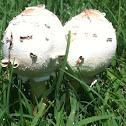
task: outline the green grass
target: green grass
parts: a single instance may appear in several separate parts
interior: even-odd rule
[[[56,78],[51,77],[49,81],[47,81],[48,85],[47,91],[43,94],[42,98],[48,97],[49,102],[48,105],[41,105],[35,118],[33,115],[33,110],[34,106],[30,100],[30,95],[29,82],[26,82],[24,85],[21,80],[17,79],[17,75],[13,73],[13,69],[3,68],[0,65],[0,124],[4,126],[36,126],[50,126],[54,125],[59,126],[88,126],[92,125],[103,126],[126,126],[126,62],[125,57],[126,59],[126,5],[125,0],[31,0],[0,0],[0,40],[2,40],[4,30],[5,30],[8,25],[9,21],[13,19],[13,17],[17,15],[28,6],[31,6],[41,4],[45,4],[47,9],[55,13],[60,19],[63,25],[70,19],[74,16],[82,12],[86,8],[98,9],[99,10],[106,13],[106,17],[113,25],[116,30],[118,46],[117,49],[116,54],[107,70],[96,76],[100,79],[96,83],[92,88],[80,79],[76,73],[68,66],[67,62],[67,54],[64,59],[63,64],[60,69],[60,72],[57,73]],[[69,81],[68,82],[67,76],[73,77],[77,82],[80,86],[79,92],[76,92]],[[0,41],[0,59],[2,59],[2,52],[1,50],[2,44]],[[46,106],[46,110],[44,116],[41,116],[41,112]],[[64,70],[66,65],[70,72]],[[66,54],[68,53],[69,45],[69,40],[67,49]],[[68,101],[68,94],[70,95],[69,97],[70,101]]]

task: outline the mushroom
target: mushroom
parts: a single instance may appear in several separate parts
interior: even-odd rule
[[[113,57],[114,57],[117,45],[116,39],[116,35],[115,30],[112,25],[105,17],[105,13],[101,13],[100,11],[91,9],[86,9],[85,11],[74,17],[69,21],[66,23],[64,27],[66,31],[66,37],[69,29],[71,32],[71,40],[68,58],[68,62],[73,68],[76,72],[80,72],[82,77],[84,78],[85,82],[90,83],[96,74],[97,74],[105,70],[109,65]],[[89,67],[84,67],[84,66],[88,66]]]
[[[10,22],[7,28],[4,33],[2,51],[3,49],[3,59],[1,64],[3,67],[7,67],[9,63],[10,64],[12,65],[14,61],[14,72],[18,74],[18,77],[22,79],[24,82],[28,80],[30,80],[32,94],[36,96],[38,98],[46,89],[44,82],[44,81],[49,79],[49,78],[59,67],[61,63],[59,62],[61,61],[60,56],[61,56],[65,55],[65,51],[66,45],[65,41],[64,29],[60,21],[57,17],[56,15],[46,9],[45,10],[45,5],[40,5],[38,6],[28,7],[11,21]]]

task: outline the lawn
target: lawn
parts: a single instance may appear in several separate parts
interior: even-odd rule
[[[34,118],[33,113],[34,106],[30,99],[30,94],[31,94],[28,80],[24,85],[22,82],[12,70],[14,69],[2,68],[0,64],[0,122],[1,126],[50,126],[54,125],[59,126],[98,126],[126,126],[126,62],[126,20],[126,4],[125,0],[0,0],[0,40],[2,40],[4,31],[12,19],[28,6],[33,6],[41,4],[45,4],[46,8],[51,11],[58,16],[63,25],[74,16],[82,12],[87,8],[96,9],[102,12],[106,13],[106,18],[111,22],[113,26],[116,30],[117,42],[118,44],[115,56],[112,61],[109,67],[104,71],[95,77],[99,79],[92,88],[88,85],[82,80],[78,78],[77,74],[71,69],[67,63],[67,51],[60,70],[56,73],[56,77],[51,77],[47,82],[47,91],[43,95],[40,100],[42,101],[44,97],[48,99],[48,105],[42,104],[38,109],[38,113]],[[73,77],[80,86],[79,92],[74,89],[66,76]],[[0,59],[2,59],[2,52],[1,48],[2,46],[2,42],[0,42]],[[72,72],[68,73],[65,69],[66,65],[70,70]],[[41,117],[41,112],[45,109],[45,114]],[[67,50],[69,47],[69,40],[68,42]],[[68,99],[68,94],[70,97],[70,102]]]

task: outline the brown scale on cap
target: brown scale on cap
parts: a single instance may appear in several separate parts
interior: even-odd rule
[[[106,42],[107,41],[108,42],[112,42],[112,38],[107,38]]]
[[[30,57],[35,58],[37,57],[37,55],[32,53],[30,53]]]
[[[83,19],[84,17],[84,19],[87,18],[91,21],[92,18],[96,18],[97,19],[102,20],[101,15],[104,16],[105,16],[105,13],[101,13],[100,11],[91,9],[86,9],[85,11],[78,15],[78,17]]]
[[[49,41],[49,38],[47,37],[45,37],[46,41]]]
[[[84,59],[82,56],[80,56],[77,61],[76,64],[76,65],[80,65],[81,63]]]
[[[45,24],[46,27],[50,29],[50,25],[49,24]]]
[[[24,15],[28,15],[33,13],[35,10],[34,8],[31,8],[27,9],[22,12]],[[42,5],[38,5],[37,8],[44,8],[46,6]],[[37,6],[32,6],[35,7]]]
[[[23,14],[27,15],[28,14],[32,14],[34,10],[35,12],[35,9],[34,9],[28,9],[24,11],[23,10]]]
[[[97,37],[97,34],[92,34],[93,37]]]
[[[28,40],[32,39],[32,34],[31,36],[28,36],[24,37],[20,36],[20,42],[22,42],[27,39]]]
[[[19,65],[20,64],[14,63],[13,68],[17,68]]]

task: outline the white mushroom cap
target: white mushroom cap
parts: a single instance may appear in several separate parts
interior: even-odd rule
[[[80,67],[79,69],[83,76],[86,77],[90,77],[95,75],[104,70],[107,68],[110,63],[112,59],[115,54],[116,48],[117,47],[116,36],[115,30],[110,22],[104,17],[106,15],[105,14],[98,11],[99,10],[86,9],[85,11],[74,17],[69,21],[65,24],[64,28],[66,29],[66,36],[68,32],[68,30],[71,30],[71,41],[69,53],[68,58],[68,63],[72,66],[73,66],[76,71],[78,70],[75,66],[79,65],[82,66],[89,66],[88,68],[86,67]]]
[[[11,21],[10,22],[5,32],[4,31],[3,48],[2,46],[4,58],[2,61],[2,66],[5,67],[9,63],[13,64],[13,60],[14,62],[14,72],[20,75],[19,77],[23,79],[25,81],[29,79],[30,78],[34,79],[36,82],[37,80],[42,81],[48,79],[51,74],[58,68],[60,64],[60,60],[59,56],[65,55],[65,51],[64,51],[66,47],[64,31],[63,27],[59,19],[51,12],[47,10],[46,10],[44,5],[38,5],[40,6],[29,7],[16,17]]]

